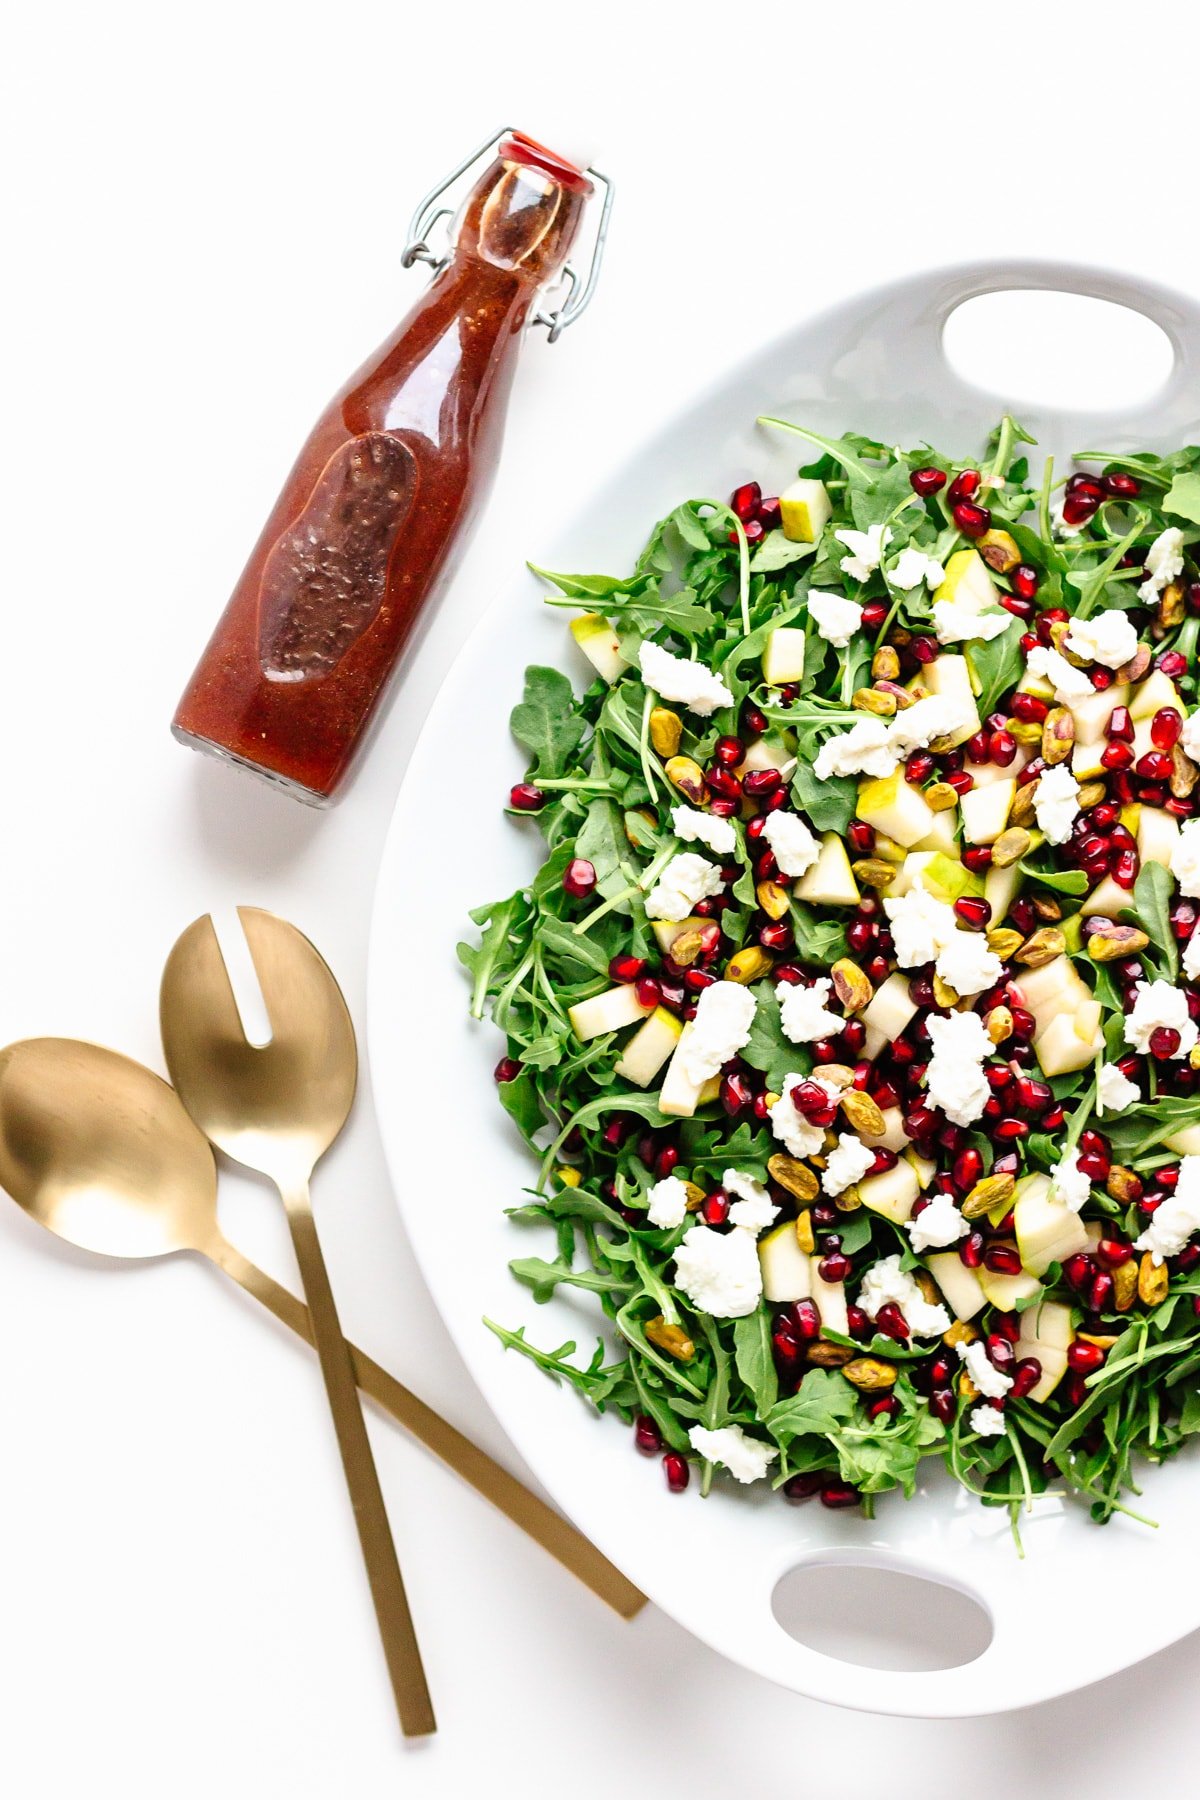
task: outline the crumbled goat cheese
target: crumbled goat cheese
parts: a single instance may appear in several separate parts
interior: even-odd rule
[[[1200,762],[1200,708],[1185,718],[1179,742],[1184,752],[1195,762]]]
[[[671,858],[646,896],[645,909],[650,919],[678,922],[687,917],[698,900],[716,895],[724,885],[719,867],[697,853],[684,851]]]
[[[894,939],[894,952],[900,968],[918,967],[933,961],[958,932],[958,923],[952,907],[931,895],[918,880],[908,892],[894,899],[884,898],[883,903]]]
[[[1044,770],[1037,780],[1034,795],[1034,808],[1038,825],[1051,845],[1061,845],[1070,839],[1072,826],[1079,812],[1078,797],[1080,790],[1078,783],[1064,762]]]
[[[1147,1228],[1135,1242],[1135,1249],[1150,1252],[1155,1266],[1159,1265],[1167,1258],[1178,1255],[1200,1228],[1200,1156],[1186,1154],[1181,1160],[1177,1186],[1156,1210]]]
[[[1148,605],[1154,605],[1162,591],[1182,573],[1184,561],[1183,533],[1179,528],[1171,527],[1164,530],[1149,548],[1145,560],[1146,577],[1137,589],[1139,599]]]
[[[868,1173],[875,1160],[875,1153],[851,1133],[839,1133],[836,1148],[829,1153],[821,1182],[823,1193],[836,1197]]]
[[[844,1017],[827,1009],[832,986],[830,978],[820,977],[807,987],[794,983],[786,984],[777,989],[780,999],[780,1022],[784,1035],[793,1043],[811,1042],[838,1034],[846,1023]]]
[[[1182,969],[1186,978],[1193,980],[1200,978],[1200,929],[1194,931],[1184,950],[1182,958]]]
[[[729,819],[695,809],[686,805],[677,805],[672,809],[671,816],[675,836],[686,842],[700,842],[716,855],[729,856],[736,852],[737,836],[734,826]]]
[[[888,730],[889,745],[898,761],[913,751],[926,748],[934,741],[958,731],[970,722],[971,715],[963,702],[949,695],[934,694],[924,697],[896,714]]]
[[[723,1173],[722,1184],[727,1192],[737,1197],[728,1214],[729,1221],[734,1227],[749,1230],[756,1235],[774,1222],[780,1209],[772,1203],[765,1186],[750,1176],[728,1167]]]
[[[1006,1431],[1004,1415],[994,1407],[982,1404],[973,1408],[969,1416],[969,1424],[978,1436],[985,1437],[1004,1435]]]
[[[989,949],[982,934],[960,929],[941,948],[936,961],[936,974],[962,997],[973,996],[994,985],[1001,977],[1003,965],[999,957]]]
[[[1097,1111],[1100,1116],[1107,1112],[1120,1112],[1126,1107],[1137,1103],[1140,1097],[1137,1085],[1123,1074],[1118,1065],[1111,1063],[1102,1064],[1098,1079],[1097,1096],[1098,1100]],[[1186,953],[1184,960],[1186,973]],[[1200,935],[1197,939],[1200,948]]]
[[[988,1356],[985,1344],[978,1339],[969,1343],[958,1342],[955,1347],[959,1359],[965,1366],[969,1376],[980,1393],[987,1398],[1002,1398],[1012,1386],[1012,1377],[995,1368]]]
[[[738,1482],[747,1484],[764,1477],[780,1452],[747,1434],[740,1426],[734,1424],[717,1429],[697,1425],[690,1428],[688,1435],[693,1449],[706,1460],[721,1463]]]
[[[778,810],[765,816],[762,835],[775,857],[781,873],[789,879],[796,879],[804,875],[817,860],[820,853],[820,844],[804,820],[797,815],[783,810]]]
[[[841,560],[840,568],[854,580],[865,582],[879,566],[884,550],[891,539],[891,530],[881,523],[870,526],[865,532],[849,529],[835,530],[834,537],[852,553]]]
[[[1179,884],[1182,895],[1191,898],[1200,897],[1200,819],[1193,819],[1185,822],[1173,847],[1170,864],[1170,871]]]
[[[982,1069],[983,1059],[992,1053],[994,1048],[978,1015],[965,1012],[929,1017],[928,1028],[933,1051],[926,1077],[928,1098],[933,1106],[941,1110],[950,1122],[963,1126],[971,1124],[981,1116],[991,1091]]]
[[[721,679],[703,663],[678,656],[647,640],[642,642],[639,649],[639,664],[644,682],[662,698],[676,702],[703,717],[709,716],[719,708],[733,704],[733,694]]]
[[[835,776],[844,776],[862,773],[871,777],[884,777],[894,770],[899,759],[891,744],[888,726],[878,717],[865,717],[846,732],[832,736],[823,744],[814,762],[814,772],[818,780],[825,781]]]
[[[1088,1175],[1079,1169],[1079,1153],[1077,1149],[1073,1149],[1058,1162],[1051,1174],[1051,1195],[1077,1214],[1089,1197],[1091,1184]]]
[[[881,1260],[865,1272],[858,1297],[858,1305],[872,1321],[884,1305],[895,1304],[899,1307],[912,1334],[917,1337],[938,1336],[950,1329],[951,1321],[945,1306],[928,1302],[910,1273],[901,1269],[901,1255],[895,1254]]]
[[[1073,619],[1065,641],[1067,649],[1079,656],[1114,670],[1131,660],[1138,647],[1138,633],[1124,611],[1110,609],[1087,619]]]
[[[808,612],[816,627],[820,637],[837,648],[845,648],[861,626],[863,608],[860,604],[833,592],[811,589],[808,595]]]
[[[745,985],[720,979],[701,992],[691,1030],[681,1044],[679,1053],[684,1074],[695,1084],[700,1085],[717,1074],[724,1065],[743,1048],[749,1037],[756,1008],[755,997]]]
[[[1040,644],[1029,652],[1025,665],[1030,675],[1043,678],[1053,687],[1058,703],[1069,706],[1072,700],[1087,698],[1095,692],[1091,681],[1085,672],[1077,668],[1056,650]]]
[[[1004,632],[1015,623],[1014,616],[1002,609],[977,612],[954,602],[934,602],[933,613],[936,636],[941,644],[959,641],[976,640],[990,641]]]
[[[906,1223],[914,1252],[919,1254],[931,1249],[942,1249],[958,1241],[969,1233],[970,1225],[955,1205],[951,1196],[936,1192],[924,1208]]]
[[[722,1233],[703,1225],[695,1225],[685,1235],[675,1253],[675,1284],[697,1310],[718,1318],[734,1318],[746,1316],[755,1311],[762,1294],[762,1279],[756,1240],[752,1232],[740,1229]]]
[[[888,580],[893,587],[908,591],[925,584],[932,588],[939,587],[945,578],[945,568],[936,558],[911,545],[901,551],[888,575]]]
[[[1185,994],[1161,979],[1150,983],[1138,982],[1135,988],[1135,1005],[1124,1021],[1125,1040],[1131,1047],[1144,1054],[1149,1051],[1151,1034],[1159,1027],[1174,1029],[1179,1035],[1180,1043],[1172,1060],[1186,1058],[1198,1040],[1197,1026],[1190,1018]]]
[[[687,1186],[678,1176],[670,1175],[654,1183],[648,1193],[648,1204],[647,1217],[650,1223],[660,1229],[675,1229],[682,1223],[687,1215]]]
[[[800,1074],[785,1077],[782,1095],[772,1106],[769,1114],[773,1134],[793,1156],[803,1159],[820,1151],[824,1143],[825,1128],[807,1121],[791,1100],[792,1089],[811,1078]],[[837,1101],[839,1090],[828,1083],[813,1077],[833,1100]]]

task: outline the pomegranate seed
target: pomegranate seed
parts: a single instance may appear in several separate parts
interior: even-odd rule
[[[910,476],[910,484],[914,492],[922,497],[928,497],[938,492],[946,485],[947,477],[945,471],[932,467],[925,467],[912,472]]]
[[[1041,1362],[1035,1356],[1018,1360],[1012,1372],[1012,1385],[1008,1397],[1012,1399],[1021,1399],[1028,1396],[1041,1380],[1043,1371]]]
[[[1164,652],[1156,659],[1154,666],[1170,679],[1174,680],[1187,673],[1188,666],[1186,657],[1180,652],[1172,650]]]
[[[958,771],[945,771],[945,780],[955,791],[960,796],[974,789],[974,778],[965,770]]]
[[[510,808],[517,811],[530,812],[539,810],[546,804],[546,794],[532,783],[523,782],[515,785],[510,789],[509,802]]]
[[[683,1492],[689,1485],[689,1465],[685,1457],[675,1452],[668,1452],[663,1456],[662,1463],[668,1488],[673,1493]]]
[[[859,1505],[860,1496],[857,1489],[848,1483],[836,1480],[826,1482],[820,1493],[821,1504],[831,1509],[842,1509]]]
[[[870,631],[878,630],[884,623],[888,615],[889,608],[885,601],[871,601],[864,604],[862,616],[862,625],[865,630]]]
[[[767,718],[761,710],[747,702],[741,712],[741,726],[749,737],[759,737],[766,733],[768,726]]]
[[[1156,750],[1147,752],[1137,759],[1135,766],[1135,774],[1144,780],[1156,782],[1168,780],[1172,772],[1172,759],[1161,751]]]
[[[988,1359],[999,1372],[1010,1374],[1015,1365],[1015,1358],[1012,1341],[1003,1331],[994,1331],[987,1336],[986,1344]]]
[[[849,1258],[840,1251],[835,1251],[819,1260],[818,1271],[822,1279],[830,1283],[843,1282],[851,1272],[851,1264]]]
[[[1026,658],[1038,646],[1039,640],[1035,632],[1026,632],[1019,638],[1019,647]]]
[[[1113,880],[1123,889],[1130,890],[1134,887],[1140,865],[1137,850],[1124,850],[1119,855],[1111,870]]]
[[[968,538],[975,539],[984,535],[991,527],[991,513],[988,508],[969,501],[960,501],[952,507],[952,517],[959,531]]]
[[[1009,916],[1015,928],[1027,933],[1032,929],[1036,918],[1036,914],[1031,902],[1026,898],[1020,897],[1011,904],[1009,911]]]
[[[993,1244],[988,1246],[984,1256],[984,1266],[994,1273],[1016,1275],[1020,1273],[1022,1268],[1020,1256],[1015,1247],[1003,1244]]]
[[[899,1306],[894,1303],[886,1303],[878,1309],[874,1322],[877,1330],[884,1335],[900,1343],[907,1343],[911,1335],[909,1327]]]
[[[937,1388],[930,1396],[930,1409],[943,1424],[948,1425],[954,1421],[957,1411],[957,1404],[953,1391],[948,1388]]]
[[[713,760],[722,767],[734,768],[742,761],[745,754],[745,747],[739,738],[727,735],[718,738],[713,750]]]
[[[723,1109],[730,1118],[737,1118],[752,1105],[754,1096],[746,1078],[740,1074],[724,1075],[721,1080],[719,1098]]]
[[[836,1102],[832,1100],[822,1085],[814,1081],[802,1081],[791,1087],[790,1096],[793,1104],[808,1122],[815,1125],[829,1125],[836,1115]]]
[[[730,499],[730,507],[740,522],[745,523],[753,519],[759,508],[762,498],[760,484],[754,480],[736,487]]]
[[[1194,933],[1198,915],[1196,906],[1190,899],[1180,899],[1174,903],[1169,912],[1169,920],[1173,934],[1178,941],[1187,942]]]
[[[1149,1047],[1152,1055],[1156,1060],[1165,1061],[1174,1058],[1180,1048],[1181,1038],[1179,1031],[1172,1027],[1158,1026],[1152,1032],[1149,1039]]]
[[[985,764],[989,759],[990,734],[986,731],[981,729],[969,738],[965,746],[966,759],[975,764]]]
[[[837,1051],[834,1042],[828,1038],[815,1041],[812,1048],[813,1059],[816,1064],[822,1065],[837,1062]]]
[[[1106,1181],[1111,1169],[1111,1159],[1105,1151],[1089,1150],[1080,1154],[1077,1165],[1079,1171],[1087,1176],[1091,1183],[1100,1183]]]
[[[1200,612],[1200,582],[1193,581],[1189,584],[1186,593],[1186,603],[1189,611],[1195,614]]]
[[[1036,595],[1039,587],[1040,577],[1037,570],[1028,564],[1019,564],[1010,572],[1010,578],[1014,592],[1022,599],[1032,601]]]
[[[983,1175],[983,1158],[979,1151],[973,1147],[968,1147],[955,1158],[951,1172],[953,1183],[960,1194],[967,1193]]]
[[[1120,498],[1135,498],[1141,493],[1140,484],[1134,476],[1122,471],[1111,471],[1102,476],[1103,486],[1109,495]]]
[[[715,1229],[727,1221],[730,1205],[729,1194],[723,1188],[718,1188],[707,1194],[698,1211],[704,1223]]]
[[[790,951],[794,945],[794,937],[791,925],[786,921],[774,921],[761,928],[758,934],[758,941],[763,948],[784,953]]]
[[[757,514],[757,522],[767,531],[778,528],[781,524],[782,514],[779,496],[764,497],[760,503]]]
[[[1012,695],[1011,708],[1012,716],[1026,723],[1043,723],[1048,714],[1049,709],[1046,702],[1034,695],[1019,690]]]
[[[493,1072],[494,1079],[497,1084],[506,1084],[516,1079],[521,1072],[521,1063],[515,1059],[506,1056],[497,1063]]]
[[[574,898],[586,898],[595,888],[597,880],[595,868],[591,862],[582,858],[574,858],[568,864],[562,876],[562,887],[567,894]]]
[[[1048,1107],[1053,1097],[1052,1092],[1048,1084],[1028,1076],[1022,1076],[1016,1079],[1014,1090],[1014,1096],[1016,1103],[1022,1110],[1039,1114]]]
[[[856,820],[851,822],[847,829],[847,838],[852,849],[861,856],[869,855],[875,847],[875,832],[873,827],[862,821]]]
[[[995,1137],[1006,1142],[1013,1141],[1027,1137],[1030,1130],[1029,1124],[1025,1121],[1010,1117],[1004,1117],[997,1119],[993,1128]]]
[[[1113,1277],[1110,1273],[1103,1271],[1096,1275],[1091,1285],[1088,1301],[1089,1306],[1092,1311],[1099,1314],[1109,1310],[1113,1299],[1115,1288]]]
[[[1011,733],[1005,729],[993,731],[989,741],[990,760],[1002,767],[1007,767],[1015,760],[1017,745]]]
[[[969,467],[960,472],[955,478],[948,489],[947,498],[951,506],[960,501],[973,499],[979,490],[981,477],[979,471]]]
[[[794,1302],[788,1311],[796,1333],[802,1340],[811,1341],[819,1336],[821,1327],[820,1313],[815,1303],[810,1298]]]
[[[922,635],[913,638],[909,647],[912,654],[920,664],[927,665],[935,661],[940,653],[941,648],[936,639],[932,637]]]
[[[661,998],[661,986],[655,977],[648,975],[643,975],[638,977],[634,985],[638,1001],[643,1006],[648,1008],[657,1007]]]
[[[1159,751],[1170,752],[1178,741],[1182,730],[1183,718],[1179,711],[1172,707],[1165,707],[1158,710],[1151,721],[1150,732],[1152,742]]]
[[[963,896],[953,902],[953,911],[964,923],[973,928],[983,928],[990,922],[992,914],[990,903],[984,898],[972,896]]]
[[[818,1493],[827,1480],[826,1476],[820,1473],[805,1473],[792,1476],[783,1485],[782,1491],[786,1499],[793,1504],[798,1504],[810,1499]]]
[[[740,799],[743,791],[741,782],[730,769],[719,764],[712,764],[705,772],[705,780],[710,790],[719,796],[732,799]]]
[[[608,972],[609,976],[613,981],[627,984],[636,981],[646,968],[646,959],[627,954],[617,954],[609,961]]]
[[[782,777],[776,768],[767,768],[749,771],[742,781],[743,792],[749,797],[760,798],[773,793],[782,786]]]
[[[971,846],[963,849],[962,858],[964,866],[974,873],[982,873],[990,867],[993,859],[992,846]]]
[[[958,1249],[959,1258],[967,1268],[979,1268],[983,1262],[985,1241],[981,1232],[974,1231],[959,1242]]]
[[[899,1410],[899,1402],[894,1395],[882,1395],[869,1403],[867,1407],[868,1418],[888,1417],[895,1416]]]
[[[1172,796],[1164,801],[1164,810],[1179,818],[1187,818],[1192,816],[1195,810],[1195,802],[1192,798],[1185,799],[1180,797]]]
[[[1088,1254],[1077,1253],[1067,1258],[1063,1265],[1063,1274],[1069,1285],[1082,1294],[1089,1284],[1093,1273],[1092,1259]]]
[[[918,785],[922,784],[934,770],[934,757],[925,751],[917,751],[910,754],[905,763],[905,779],[909,784]]]
[[[1063,502],[1062,515],[1065,523],[1072,526],[1079,526],[1092,518],[1096,511],[1099,503],[1090,493],[1080,489],[1067,493]]]
[[[635,1418],[634,1437],[636,1448],[646,1456],[657,1454],[662,1448],[662,1439],[661,1434],[654,1420],[647,1415],[641,1414]]]
[[[869,920],[855,919],[846,928],[846,940],[848,946],[856,955],[862,953],[873,940],[877,929]]]
[[[1074,1371],[1081,1373],[1090,1373],[1100,1368],[1105,1360],[1106,1353],[1100,1346],[1076,1339],[1069,1347],[1067,1353],[1068,1366]]]

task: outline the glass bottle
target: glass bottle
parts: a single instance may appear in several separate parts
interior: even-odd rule
[[[328,405],[300,454],[177,708],[172,729],[178,740],[252,768],[314,805],[331,801],[361,743],[419,615],[439,587],[495,472],[518,348],[538,289],[562,270],[592,186],[585,174],[524,137],[507,137],[465,201],[451,257],[401,325]]]

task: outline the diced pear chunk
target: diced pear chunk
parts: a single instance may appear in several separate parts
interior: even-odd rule
[[[1141,805],[1136,832],[1137,844],[1141,863],[1157,862],[1169,868],[1173,851],[1180,835],[1179,823],[1172,815],[1159,808]]]
[[[952,553],[945,565],[945,578],[932,597],[935,602],[952,602],[967,611],[976,614],[999,603],[1000,594],[982,557],[975,548],[965,548]]]
[[[685,932],[703,925],[706,921],[697,915],[687,917],[681,921],[670,921],[658,920],[649,922],[661,952],[669,955],[671,946],[677,937]]]
[[[785,781],[789,780],[795,771],[797,759],[782,736],[770,734],[754,740],[749,746],[743,759],[734,771],[740,780],[747,772],[772,768],[776,769]]]
[[[860,893],[841,838],[836,832],[824,833],[817,860],[792,889],[796,897],[810,904],[856,906],[860,899]]]
[[[994,928],[1002,925],[1012,903],[1023,884],[1025,878],[1017,863],[1001,868],[994,866],[988,869],[984,882],[984,896],[991,908],[991,923]]]
[[[1182,1127],[1164,1140],[1167,1148],[1179,1155],[1200,1155],[1200,1124]]]
[[[810,1297],[812,1290],[812,1276],[809,1256],[801,1249],[797,1237],[795,1220],[789,1218],[759,1238],[758,1247],[764,1298],[771,1304],[786,1304]]]
[[[857,1191],[864,1206],[899,1225],[903,1224],[911,1215],[913,1203],[919,1197],[920,1189],[916,1174],[909,1163],[901,1160],[892,1168],[859,1181]]]
[[[1014,1204],[1014,1230],[1023,1266],[1032,1274],[1041,1276],[1055,1260],[1061,1263],[1087,1246],[1086,1228],[1078,1214],[1052,1194],[1050,1178],[1043,1174],[1033,1174],[1018,1183]]]
[[[901,1035],[916,1014],[917,1006],[911,997],[907,977],[895,971],[884,981],[859,1016],[866,1029],[864,1054],[868,1060],[879,1054],[880,1050]]]
[[[1103,878],[1081,903],[1081,916],[1086,917],[1094,914],[1118,920],[1122,908],[1132,906],[1132,893],[1121,887],[1110,875]]]
[[[1128,705],[1132,721],[1149,719],[1162,708],[1173,708],[1186,717],[1188,710],[1173,682],[1159,670],[1153,670],[1142,682],[1134,686]]]
[[[832,512],[832,504],[824,483],[818,479],[801,477],[796,480],[780,494],[781,525],[784,535],[793,541],[812,543],[818,539]]]
[[[781,626],[774,629],[768,637],[762,659],[763,680],[768,685],[777,686],[803,679],[805,665],[806,633],[801,627]]]
[[[1012,1275],[999,1274],[983,1266],[975,1273],[989,1303],[1002,1311],[1013,1311],[1020,1301],[1035,1298],[1042,1290],[1041,1283],[1028,1272]]]
[[[1010,778],[970,790],[960,797],[964,839],[976,845],[991,845],[1005,830],[1016,789],[1015,779]]]
[[[1098,744],[1103,748],[1111,715],[1115,708],[1127,704],[1129,699],[1128,684],[1118,683],[1106,689],[1072,702],[1070,709],[1074,721],[1076,745],[1088,746]]]
[[[662,1112],[677,1117],[691,1117],[703,1100],[704,1083],[695,1083],[685,1071],[680,1054],[693,1028],[690,1022],[685,1025],[668,1066],[659,1094],[659,1107]]]
[[[902,764],[889,775],[864,781],[859,785],[857,807],[858,817],[887,835],[906,848],[914,845],[928,833],[932,826],[934,815],[917,788],[905,779]]]
[[[914,849],[908,853],[896,876],[886,890],[888,898],[903,896],[919,883],[934,897],[950,904],[965,894],[983,894],[982,879],[967,869],[957,856],[934,850]]]
[[[1043,1073],[1049,1079],[1081,1069],[1089,1065],[1103,1048],[1103,1036],[1097,1029],[1089,1038],[1079,1035],[1075,1015],[1063,1015],[1053,1020],[1035,1041],[1034,1048]]]
[[[964,1265],[955,1251],[930,1254],[927,1259],[929,1269],[948,1306],[957,1319],[967,1321],[980,1311],[986,1303],[986,1297],[975,1271]]]
[[[614,1073],[640,1087],[647,1087],[674,1052],[682,1032],[683,1023],[666,1008],[658,1007],[630,1038],[614,1068]]]
[[[940,853],[949,858],[958,858],[957,826],[958,816],[955,808],[949,808],[934,813],[930,830],[913,849],[918,851]]]
[[[619,639],[608,619],[598,613],[587,613],[577,617],[571,622],[570,630],[578,646],[602,677],[610,683],[616,681],[628,665],[621,653]]]
[[[910,1140],[904,1129],[903,1121],[904,1115],[900,1106],[884,1107],[881,1115],[884,1121],[884,1130],[877,1135],[862,1130],[859,1134],[862,1140],[869,1148],[876,1149],[882,1148],[897,1154],[909,1144]]]
[[[576,1004],[568,1009],[568,1016],[577,1037],[583,1042],[602,1034],[617,1030],[644,1018],[654,1010],[654,1005],[644,1005],[638,998],[635,984],[622,984]]]
[[[921,680],[929,692],[953,699],[961,703],[964,713],[964,722],[961,728],[949,735],[947,742],[953,747],[964,743],[980,729],[980,721],[968,664],[964,656],[956,654],[941,654],[921,671]]]

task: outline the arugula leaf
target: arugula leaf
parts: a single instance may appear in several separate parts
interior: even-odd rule
[[[776,573],[814,555],[818,548],[818,542],[803,542],[790,539],[779,528],[768,532],[754,551],[750,564],[752,573],[759,574]]]
[[[596,872],[598,889],[602,896],[614,902],[613,910],[627,915],[630,910],[630,900],[615,898],[627,890],[633,878],[633,872],[625,860],[630,848],[625,836],[621,812],[614,803],[606,798],[599,798],[589,804],[585,819],[576,839],[575,854],[591,862]]]
[[[854,814],[857,802],[857,784],[852,777],[836,776],[820,781],[809,762],[799,760],[790,788],[796,806],[806,814],[814,830],[820,833],[835,832],[840,836],[844,834]]]
[[[994,710],[1001,697],[1015,686],[1023,671],[1024,659],[1020,646],[1020,633],[1015,617],[1011,627],[990,640],[970,640],[964,647],[967,660],[979,686],[977,705],[981,718]]]
[[[1073,896],[1084,895],[1088,890],[1089,885],[1086,875],[1081,870],[1044,870],[1031,865],[1029,859],[1023,859],[1019,865],[1022,872],[1035,881],[1054,890]]]
[[[792,1438],[811,1433],[829,1434],[858,1411],[858,1400],[855,1390],[838,1371],[815,1369],[806,1374],[803,1384],[795,1395],[776,1404],[767,1414],[764,1421],[771,1434],[784,1445]]]
[[[759,983],[753,989],[757,1003],[749,1038],[741,1053],[744,1060],[767,1075],[768,1087],[778,1092],[789,1073],[805,1072],[811,1061],[811,1055],[785,1038],[781,1027],[779,1002],[771,987]]]
[[[776,1403],[778,1396],[778,1381],[772,1349],[770,1319],[765,1307],[760,1307],[753,1313],[734,1321],[734,1357],[737,1373],[750,1393],[760,1415],[766,1415]]]
[[[1178,973],[1179,963],[1178,945],[1171,927],[1169,915],[1173,894],[1173,881],[1169,871],[1156,861],[1142,864],[1134,886],[1132,911],[1160,954],[1162,968],[1166,979],[1173,981]],[[1122,908],[1123,915],[1132,909]]]
[[[1164,511],[1195,524],[1200,524],[1200,471],[1190,471],[1176,475],[1161,503]]]
[[[574,692],[568,678],[555,669],[531,665],[526,671],[523,700],[512,710],[510,722],[513,735],[533,759],[533,776],[549,779],[563,774],[571,757],[583,740],[586,725],[576,712]]]
[[[611,596],[625,594],[628,587],[627,580],[601,575],[584,575],[556,573],[529,562],[526,566],[537,576],[556,585],[563,594],[575,599],[606,599]]]

